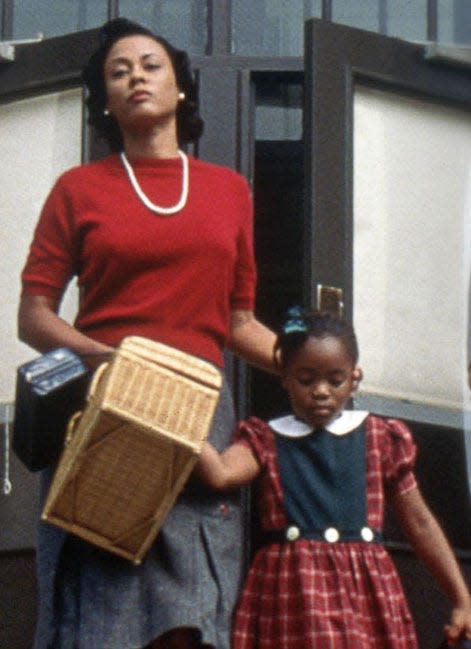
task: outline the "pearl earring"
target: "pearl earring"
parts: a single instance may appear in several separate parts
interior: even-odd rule
[[[104,117],[105,116],[109,116],[110,114],[110,113],[109,109],[105,108],[103,112]]]
[[[180,92],[178,96],[179,100],[183,101],[184,100],[186,99],[186,96],[184,92]]]

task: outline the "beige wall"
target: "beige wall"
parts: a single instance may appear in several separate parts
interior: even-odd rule
[[[20,287],[19,276],[42,204],[56,177],[64,170],[81,162],[81,124],[82,120],[81,89],[74,89],[25,100],[17,101],[0,106],[0,137],[1,147],[0,170],[1,187],[0,220],[1,244],[0,267],[0,302],[2,306],[2,317],[0,321],[0,338],[2,346],[2,362],[0,368],[0,402],[13,401],[15,373],[18,364],[32,358],[37,354],[16,340],[16,317]],[[65,300],[63,313],[69,319],[74,309],[75,296],[72,290]]]
[[[432,102],[358,86],[354,94],[354,319],[360,343],[361,364],[365,374],[362,392],[392,398],[403,398],[440,407],[461,409],[470,407],[469,390],[466,383],[467,345],[469,324],[468,303],[470,268],[471,198],[471,115],[466,111]]]

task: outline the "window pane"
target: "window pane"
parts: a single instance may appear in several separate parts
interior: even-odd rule
[[[380,0],[358,0],[353,3],[349,0],[334,0],[332,14],[332,19],[334,22],[375,32],[379,31],[380,20],[379,11]]]
[[[177,47],[186,50],[192,54],[204,54],[206,48],[207,34],[207,12],[206,3],[199,0],[164,0],[160,2],[153,0],[119,0],[119,12],[121,16],[140,23],[168,40]]]
[[[46,38],[97,27],[107,20],[107,0],[15,0],[13,7],[13,39],[34,38],[40,33]]]
[[[302,139],[302,113],[303,91],[301,83],[292,83],[280,82],[271,79],[257,84],[256,92],[255,135],[256,140],[278,141],[298,141]]]
[[[233,50],[235,54],[253,56],[303,56],[304,28],[304,21],[309,18],[321,16],[321,0],[292,0],[289,4],[289,12],[285,0],[239,0],[232,5]]]
[[[390,0],[386,6],[386,20],[387,34],[391,36],[396,36],[406,40],[414,41],[419,40],[425,40],[427,36],[427,0]]]
[[[448,1],[450,0],[439,0],[438,7],[438,36],[437,40],[442,43],[454,43],[454,11],[453,4]]]
[[[451,43],[469,45],[471,44],[471,3],[467,0],[455,0],[451,2],[448,0],[439,0],[438,7],[438,40],[443,43]]]

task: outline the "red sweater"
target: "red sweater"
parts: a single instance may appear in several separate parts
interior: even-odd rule
[[[229,316],[232,309],[253,309],[256,277],[252,231],[252,201],[246,180],[232,170],[190,158],[189,198],[186,205],[179,213],[169,216],[158,215],[147,209],[137,197],[116,154],[105,159],[69,170],[58,179],[44,205],[22,276],[23,294],[60,298],[71,278],[77,274],[80,291],[80,304],[75,326],[91,337],[106,344],[115,345],[126,335],[138,335],[163,342],[223,366],[222,352],[229,335]],[[174,205],[180,197],[182,173],[180,159],[156,160],[131,160],[139,183],[150,200],[162,206]]]

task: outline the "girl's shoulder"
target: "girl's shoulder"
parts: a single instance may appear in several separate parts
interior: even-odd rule
[[[369,439],[369,448],[380,457],[386,479],[403,479],[412,472],[416,462],[417,450],[412,433],[407,425],[399,419],[386,418],[370,415],[367,419],[367,428]],[[408,477],[410,484],[412,479]]]
[[[274,435],[273,431],[267,422],[257,417],[253,416],[241,421],[240,421],[236,429],[234,437],[234,442],[238,443],[242,443],[251,448],[258,458],[260,463],[263,465],[268,454],[273,453],[275,448]]]
[[[268,422],[259,418],[255,416],[251,416],[239,422],[237,428],[237,434],[243,434],[261,437],[273,437],[273,432]]]
[[[372,434],[377,436],[383,440],[394,440],[403,441],[408,443],[413,441],[412,433],[408,426],[401,420],[393,418],[382,417],[369,414],[366,420],[368,431]]]

